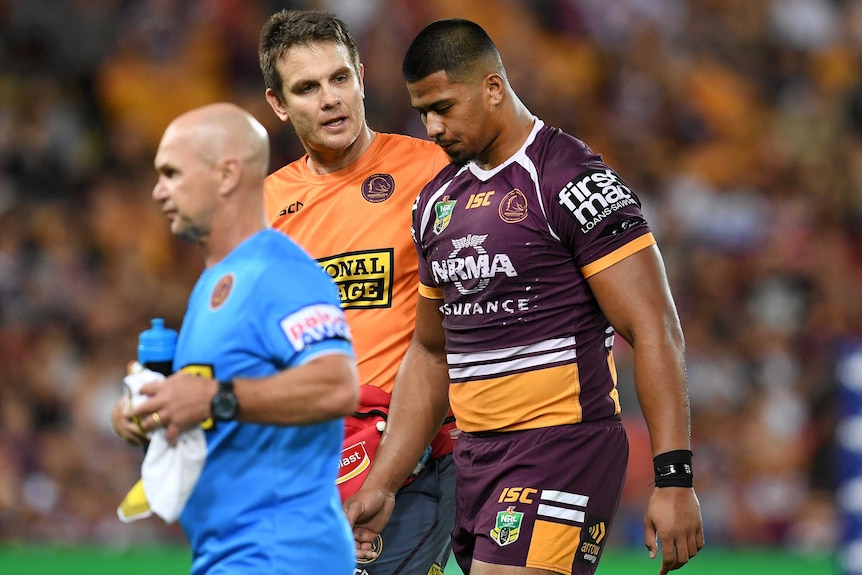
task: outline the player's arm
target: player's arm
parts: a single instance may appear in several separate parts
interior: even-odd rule
[[[354,359],[346,353],[332,352],[314,358],[306,363],[283,370],[271,376],[260,378],[238,377],[232,380],[238,405],[236,420],[246,422],[281,425],[300,425],[317,423],[348,415],[355,410],[358,402],[358,380]],[[163,381],[142,386],[141,392],[150,398],[133,411],[133,415],[140,416],[144,430],[151,431],[160,425],[167,427],[167,439],[174,442],[181,431],[211,417],[212,400],[218,390],[217,380],[179,371]],[[154,421],[152,413],[158,413],[158,421]]]
[[[664,265],[658,248],[654,245],[643,249],[590,277],[588,281],[604,313],[616,330],[633,348],[635,385],[639,402],[649,431],[653,457],[679,450],[690,450],[690,415],[685,375],[684,342],[682,330],[667,280]],[[681,487],[656,487],[650,499],[645,519],[645,541],[652,558],[657,554],[656,533],[662,541],[662,574],[682,566],[704,546],[704,537],[700,507],[693,488]]]
[[[399,369],[394,385],[387,425],[366,483],[393,492],[398,491],[413,470],[417,461],[435,436],[448,412],[449,406],[448,400],[449,378],[445,352],[445,339],[439,307],[441,301],[418,296],[416,323],[413,337]]]
[[[419,296],[414,334],[396,377],[386,428],[367,479],[360,490],[345,502],[345,512],[354,529],[354,535],[359,546],[358,556],[368,558],[374,557],[367,546],[388,522],[394,503],[395,494],[410,475],[423,452],[430,443],[448,413],[449,405],[448,399],[449,379],[445,353],[445,341],[438,301]]]

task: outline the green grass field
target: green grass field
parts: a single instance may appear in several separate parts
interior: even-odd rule
[[[163,547],[130,551],[114,551],[98,549],[52,548],[13,548],[0,546],[0,575],[187,575],[190,562],[188,549],[184,548]],[[695,560],[679,572],[683,575],[835,575],[838,571],[831,555],[800,555],[778,550],[734,550],[705,548]],[[606,553],[596,575],[625,575],[658,574],[659,563],[648,559],[646,552],[610,550]],[[446,575],[463,575],[452,560],[446,570]]]

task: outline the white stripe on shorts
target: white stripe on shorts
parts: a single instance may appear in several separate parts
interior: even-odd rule
[[[587,496],[562,491],[552,490],[543,490],[541,493],[541,499],[575,506],[586,507],[589,501],[589,497]]]
[[[539,504],[537,511],[537,515],[546,516],[578,523],[584,523],[585,515],[583,511],[569,509],[542,504]]]

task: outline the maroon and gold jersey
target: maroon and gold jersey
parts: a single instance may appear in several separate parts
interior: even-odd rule
[[[586,279],[632,254],[655,243],[634,192],[583,142],[536,119],[532,132],[522,148],[504,163],[487,172],[471,162],[464,166],[449,165],[421,191],[414,206],[413,235],[419,256],[420,294],[440,299],[451,382],[450,400],[460,428],[470,432],[527,429],[599,419],[620,413],[613,353],[614,332],[591,291]]]

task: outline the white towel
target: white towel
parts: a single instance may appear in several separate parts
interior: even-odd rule
[[[142,465],[141,480],[130,490],[117,510],[119,518],[127,523],[156,514],[168,523],[173,523],[178,518],[198,480],[206,458],[207,448],[203,430],[199,426],[180,432],[176,446],[172,446],[167,442],[165,428],[160,428],[149,434],[150,442]],[[146,400],[148,396],[140,395],[140,387],[146,383],[165,380],[163,375],[142,367],[138,364],[133,366],[129,375],[124,378],[127,405],[131,409]]]

